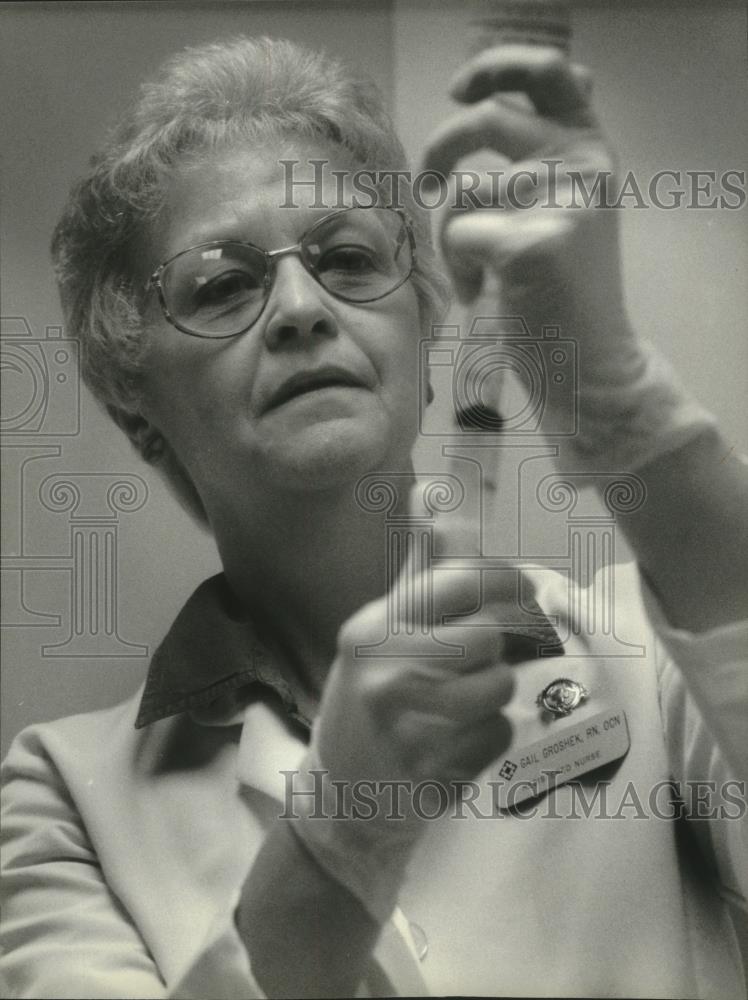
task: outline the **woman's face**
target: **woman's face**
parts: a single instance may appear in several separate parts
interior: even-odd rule
[[[364,304],[341,301],[322,288],[305,269],[297,254],[277,258],[274,284],[261,316],[247,332],[228,339],[202,339],[179,332],[162,314],[155,291],[150,291],[145,311],[147,334],[143,415],[166,439],[195,485],[211,520],[283,491],[316,491],[343,486],[371,470],[391,471],[406,468],[417,429],[419,308],[411,280],[381,300]],[[152,228],[143,259],[144,275],[183,249],[211,240],[234,239],[272,250],[295,244],[328,209],[312,208],[316,191],[298,185],[294,194],[299,207],[282,208],[286,194],[280,158],[295,158],[302,162],[295,175],[302,178],[308,157],[329,158],[333,169],[355,169],[340,150],[305,148],[303,155],[282,146],[255,151],[243,147],[221,151],[197,165],[182,168],[175,175],[164,210]],[[337,206],[335,186],[325,191],[325,204]]]

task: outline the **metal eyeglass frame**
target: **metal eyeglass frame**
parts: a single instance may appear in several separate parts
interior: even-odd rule
[[[326,215],[313,224],[301,237],[298,243],[270,251],[261,248],[247,241],[233,240],[218,240],[197,244],[179,252],[164,262],[152,273],[145,286],[146,293],[153,287],[157,290],[160,306],[167,321],[182,333],[203,339],[226,339],[242,335],[254,326],[262,315],[269,299],[276,273],[274,263],[278,258],[292,254],[298,255],[304,268],[324,291],[342,301],[364,304],[381,300],[394,292],[410,278],[416,266],[416,244],[410,220],[402,209],[385,206],[349,206]],[[221,247],[228,245],[248,247],[262,255],[266,263],[264,282],[264,299],[259,313],[248,325],[235,333],[223,334],[207,334],[188,329],[176,319],[168,309],[161,279],[163,273],[168,266],[181,257],[196,250]],[[393,212],[399,216],[410,245],[411,263],[409,270],[394,286],[383,293],[367,299],[351,299],[330,290],[322,282],[314,266],[307,261],[303,253],[304,244],[315,230],[333,218],[354,210],[365,211],[371,208]],[[401,242],[397,251],[403,247]]]

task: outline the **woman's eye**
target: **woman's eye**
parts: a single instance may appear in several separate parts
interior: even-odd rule
[[[259,286],[256,278],[248,272],[240,270],[234,270],[222,273],[200,284],[193,293],[195,303],[197,307],[224,305],[256,291]]]
[[[359,273],[377,268],[377,253],[371,249],[363,246],[342,245],[330,249],[323,254],[317,266],[317,270],[322,271],[332,270],[350,273]]]

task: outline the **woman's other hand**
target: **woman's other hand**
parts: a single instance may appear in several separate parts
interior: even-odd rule
[[[460,569],[417,569],[406,562],[392,593],[361,608],[341,629],[336,658],[327,681],[301,777],[319,792],[301,803],[303,814],[291,825],[320,864],[359,898],[379,922],[392,910],[412,850],[431,819],[447,813],[468,783],[500,756],[511,743],[511,726],[501,710],[511,697],[514,685],[511,669],[502,658],[504,645],[499,625],[508,607],[516,608],[516,585],[496,580],[485,583],[482,608],[459,625],[442,625],[445,613],[469,614],[474,602],[474,579]],[[406,612],[393,594],[397,591],[410,593]]]

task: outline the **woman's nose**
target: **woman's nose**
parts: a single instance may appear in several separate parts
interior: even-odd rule
[[[264,326],[264,337],[268,349],[275,350],[292,346],[298,341],[305,341],[311,337],[335,337],[338,331],[337,322],[326,301],[326,293],[304,267],[297,255],[290,255],[276,261],[274,280],[267,305]]]

